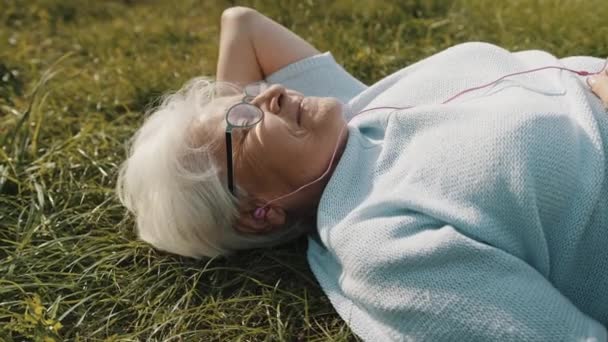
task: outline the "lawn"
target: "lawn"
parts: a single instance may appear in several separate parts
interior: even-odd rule
[[[121,207],[114,193],[117,167],[126,155],[125,144],[162,93],[179,88],[190,77],[215,74],[220,14],[224,8],[237,4],[254,7],[298,33],[322,51],[329,50],[352,73],[368,85],[401,68],[455,44],[471,40],[491,42],[512,50],[544,49],[558,56],[583,55],[608,56],[608,3],[604,0],[514,0],[506,1],[462,0],[329,1],[311,0],[259,1],[45,0],[0,0],[0,340],[11,341],[329,341],[357,340],[331,306],[306,264],[306,239],[268,250],[246,251],[227,259],[193,260],[157,252],[135,238],[133,218]]]

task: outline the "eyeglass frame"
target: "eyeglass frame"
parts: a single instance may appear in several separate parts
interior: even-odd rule
[[[240,129],[253,127],[254,126],[261,122],[264,117],[264,112],[257,106],[250,103],[259,94],[249,94],[246,89],[252,85],[268,85],[264,82],[257,82],[244,87],[243,91],[245,95],[240,102],[235,104],[228,108],[225,115],[226,127],[225,133],[227,168],[227,174],[228,188],[232,195],[235,195],[234,186],[233,154],[232,153],[232,132],[235,127]],[[237,107],[243,105],[252,107],[260,114],[258,119],[254,122],[244,126],[234,125],[229,121],[229,116],[232,110]]]

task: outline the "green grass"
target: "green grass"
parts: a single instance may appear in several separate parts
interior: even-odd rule
[[[306,264],[304,239],[274,249],[243,252],[230,259],[196,261],[160,253],[135,239],[132,220],[113,195],[117,166],[125,157],[124,143],[142,122],[142,114],[162,92],[176,88],[192,76],[213,74],[217,56],[219,17],[223,9],[236,3],[251,6],[281,22],[323,50],[329,50],[353,74],[369,84],[390,73],[452,45],[471,40],[488,41],[512,50],[545,49],[559,56],[576,55],[608,56],[608,5],[605,0],[519,0],[503,1],[463,0],[327,1],[313,0],[267,1],[86,1],[42,0],[36,1],[0,0],[0,247],[0,339],[8,341],[39,340],[117,341],[138,340],[207,341],[344,341],[357,340],[326,299]]]

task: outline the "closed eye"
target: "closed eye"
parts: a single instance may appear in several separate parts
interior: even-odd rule
[[[250,127],[248,128],[240,128],[236,130],[237,139],[240,143],[241,142],[245,139],[248,134],[249,130],[253,128],[254,127]]]
[[[250,128],[238,128],[233,130],[233,136],[232,134],[233,142],[233,146],[232,148],[233,152],[234,160],[239,160],[242,153],[242,151],[243,147]]]

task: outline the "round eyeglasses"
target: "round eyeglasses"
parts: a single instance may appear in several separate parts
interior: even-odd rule
[[[257,82],[248,85],[243,88],[245,95],[239,103],[235,104],[228,109],[225,116],[226,126],[225,138],[226,142],[227,164],[227,169],[228,187],[231,193],[235,196],[234,185],[233,159],[232,148],[232,130],[238,128],[242,129],[254,126],[260,122],[264,116],[264,112],[258,107],[249,103],[270,86],[264,82]]]

